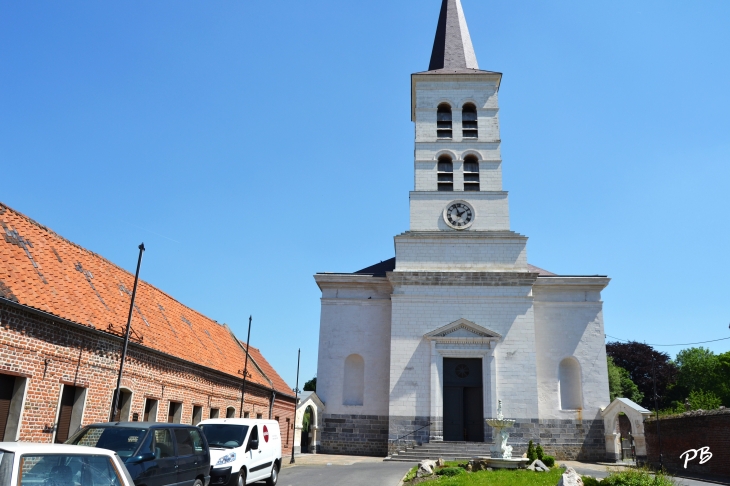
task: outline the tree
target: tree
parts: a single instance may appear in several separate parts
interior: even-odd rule
[[[677,381],[677,386],[681,387],[689,392],[696,390],[714,390],[718,384],[719,374],[719,361],[717,356],[709,349],[702,347],[695,347],[682,350],[677,355],[675,362],[678,368]]]
[[[720,407],[722,405],[720,398],[715,395],[712,391],[694,390],[689,395],[688,399],[692,410],[714,410]]]
[[[728,405],[730,400],[730,353],[716,355],[709,349],[702,347],[695,347],[681,350],[677,355],[675,362],[678,368],[677,381],[676,385],[670,392],[676,400],[681,401],[691,396],[691,392],[706,392]],[[715,403],[711,399],[702,403]],[[697,408],[692,404],[693,409]]]
[[[613,342],[606,345],[607,354],[612,358],[615,364],[629,373],[629,378],[635,383],[643,397],[640,404],[646,408],[654,409],[652,370],[652,358],[653,356],[656,375],[656,386],[660,410],[672,402],[667,398],[666,393],[669,386],[676,382],[677,366],[669,360],[669,354],[657,351],[647,344],[635,342],[622,343]]]
[[[616,366],[612,358],[608,355],[607,359],[609,383],[610,401],[620,397],[627,398],[637,403],[641,403],[643,399],[643,395],[636,385],[631,379],[628,371],[618,366]]]
[[[316,392],[316,388],[317,378],[315,375],[315,377],[308,381],[304,383],[303,390],[305,391],[309,391]]]

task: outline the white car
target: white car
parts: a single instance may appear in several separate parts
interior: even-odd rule
[[[120,458],[115,452],[103,449],[73,445],[12,442],[0,442],[0,485],[36,486],[134,486],[133,481]]]
[[[272,420],[227,418],[204,420],[198,425],[205,435],[209,445],[211,461],[211,473],[210,486],[241,486],[265,479],[268,486],[276,485],[280,468],[282,463],[281,436],[278,421]]]

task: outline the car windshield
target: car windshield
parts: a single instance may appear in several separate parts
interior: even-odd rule
[[[200,426],[204,433],[210,447],[215,448],[237,448],[242,446],[246,436],[249,427],[245,425],[221,424],[204,424]]]
[[[52,485],[105,486],[118,486],[123,484],[117,470],[114,466],[110,457],[101,455],[59,454],[26,454],[21,456],[19,470],[19,486]]]
[[[127,458],[133,455],[142,441],[148,430],[143,429],[123,427],[89,427],[67,441],[67,443],[78,445],[102,448],[114,451],[122,458]]]

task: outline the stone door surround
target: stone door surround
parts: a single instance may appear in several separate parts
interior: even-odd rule
[[[494,346],[502,339],[501,335],[465,319],[460,319],[424,335],[431,345],[430,397],[431,401],[430,414],[432,423],[430,441],[443,441],[443,391],[444,381],[443,358],[478,358],[482,359],[483,394],[484,414],[490,416],[496,416],[496,398],[497,394],[496,383],[497,367],[494,354]]]

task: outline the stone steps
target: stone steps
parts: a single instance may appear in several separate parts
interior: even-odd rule
[[[447,461],[468,460],[477,457],[489,457],[492,444],[488,443],[446,442],[432,442],[400,451],[386,459],[387,461],[406,462],[417,462],[427,459],[434,459],[442,458]]]

